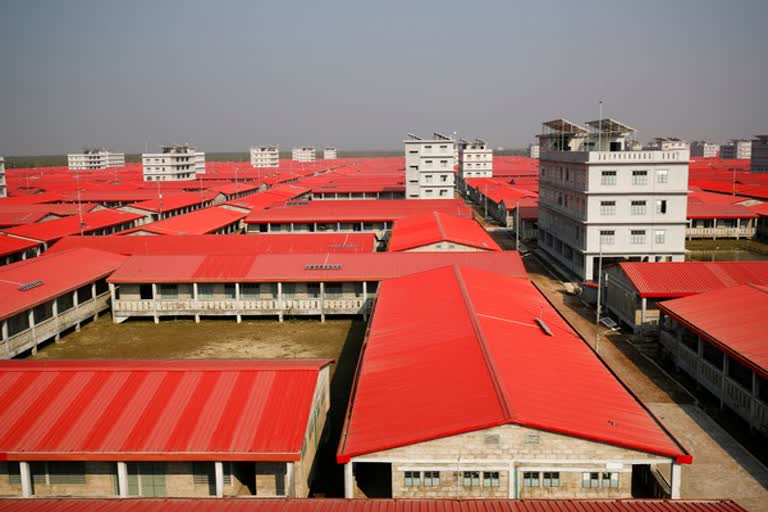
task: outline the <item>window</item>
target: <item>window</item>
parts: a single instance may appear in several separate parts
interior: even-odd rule
[[[33,314],[34,324],[36,325],[46,320],[50,319],[53,315],[53,302],[49,301],[39,305],[33,308]]]
[[[619,486],[619,474],[615,472],[601,472],[601,487],[618,488]]]
[[[463,487],[480,487],[480,472],[472,471],[466,472],[466,470],[463,474]]]
[[[631,201],[631,215],[646,215],[646,201]]]
[[[432,183],[433,181],[433,175],[425,175],[425,182],[428,183]]]
[[[596,472],[588,472],[582,474],[582,488],[598,488],[600,485],[600,473]]]
[[[84,462],[47,462],[47,468],[48,476],[50,484],[86,484],[86,470]]]
[[[668,183],[668,170],[664,169],[659,169],[656,173],[656,182],[660,184],[664,184]]]
[[[647,185],[648,181],[647,171],[632,171],[632,185]]]
[[[602,171],[601,180],[601,185],[616,185],[617,181],[617,171]]]
[[[7,321],[8,335],[10,337],[20,333],[26,330],[30,327],[29,322],[29,317],[27,312],[23,312],[10,317]]]
[[[175,284],[158,284],[158,291],[161,299],[178,299],[178,286]]]
[[[616,201],[601,201],[600,206],[600,211],[601,215],[616,215]]]
[[[656,229],[654,238],[655,244],[664,244],[665,242],[665,230],[657,230]]]
[[[500,483],[499,472],[483,472],[483,487],[499,487]]]
[[[560,487],[560,472],[543,472],[543,487]]]
[[[656,213],[659,214],[666,214],[667,210],[667,201],[665,200],[656,200]]]
[[[440,160],[440,167],[444,168],[447,167],[447,160]]]
[[[447,196],[448,195],[448,191],[446,190],[440,190],[439,193],[440,196],[443,197]]]
[[[78,303],[81,304],[93,298],[91,284],[82,287],[77,290]]]
[[[74,302],[73,297],[71,293],[66,294],[61,296],[56,299],[58,314],[69,310],[74,307]]]
[[[151,284],[139,284],[139,295],[141,300],[149,300],[153,299],[153,289]]]
[[[416,487],[420,485],[420,480],[421,476],[420,472],[416,471],[406,471],[404,474],[404,487]]]
[[[437,471],[425,471],[424,474],[423,483],[424,487],[440,487],[440,473]]]
[[[446,175],[441,175],[440,178],[441,178],[441,182],[447,182],[447,180],[448,176]]]
[[[613,245],[615,242],[615,231],[611,230],[600,230],[600,243],[603,245]]]
[[[142,462],[138,463],[128,463],[128,496],[158,497],[166,496],[165,477],[166,469],[164,463],[160,462]]]
[[[539,487],[539,472],[523,472],[523,487]]]
[[[645,230],[631,230],[630,239],[630,243],[636,245],[640,244],[645,244],[645,240],[646,234]]]

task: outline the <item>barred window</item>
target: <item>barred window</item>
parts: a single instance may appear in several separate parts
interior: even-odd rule
[[[601,487],[618,488],[619,486],[619,473],[613,472],[602,472],[601,477]]]
[[[616,185],[617,181],[617,171],[602,171],[601,178],[601,185]]]
[[[598,488],[600,485],[600,473],[596,472],[586,472],[582,474],[582,488]]]
[[[646,243],[646,230],[631,230],[630,235],[630,244],[641,245]]]
[[[436,471],[425,471],[424,474],[423,483],[424,487],[440,487],[440,472]]]
[[[632,185],[646,185],[648,182],[648,171],[632,171]]]
[[[665,230],[656,230],[655,233],[655,237],[654,239],[656,244],[664,244],[665,242]]]
[[[615,242],[615,231],[611,230],[600,230],[600,243],[603,245],[613,245]]]
[[[666,169],[658,169],[656,175],[656,182],[662,184],[664,184],[668,183],[668,170]]]
[[[601,201],[600,206],[600,211],[601,215],[616,215],[616,201]]]
[[[86,484],[86,468],[84,462],[48,462],[47,466],[50,484]]]
[[[643,201],[637,200],[639,201],[631,201],[631,215],[645,215],[647,210],[646,205],[646,201],[642,200]]]

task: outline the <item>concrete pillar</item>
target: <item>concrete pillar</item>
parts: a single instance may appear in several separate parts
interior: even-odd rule
[[[32,334],[32,344],[33,342],[32,351],[32,355],[37,354],[37,338],[36,334],[34,317],[33,313],[33,309],[29,309],[27,314],[28,316],[28,321]]]
[[[720,402],[720,407],[721,409],[725,407],[726,387],[728,375],[729,367],[729,359],[727,355],[723,352],[723,358],[722,373],[720,394],[719,398]]]
[[[128,471],[126,462],[117,462],[117,471],[118,493],[118,497],[129,497],[128,486]]]
[[[353,463],[349,462],[344,465],[344,489],[345,495],[344,497],[349,499],[354,497],[354,486]]]
[[[111,304],[113,313],[113,323],[119,323],[116,319],[114,313],[114,311],[116,303],[116,288],[114,283],[109,283],[109,287]]]
[[[56,323],[56,333],[54,336],[54,340],[57,344],[60,340],[61,336],[60,332],[60,328],[58,314],[58,303],[56,299],[53,299],[52,304],[52,312],[53,318]]]
[[[155,324],[159,323],[159,318],[157,312],[157,299],[158,301],[157,285],[156,283],[152,283],[152,296],[154,312],[153,319]]]
[[[679,499],[681,491],[681,465],[674,462],[671,466],[671,476],[670,480],[671,498],[674,499]]]
[[[296,492],[294,470],[294,462],[286,462],[286,493],[287,497],[296,497]]]
[[[751,387],[750,412],[749,419],[750,417],[750,430],[753,431],[756,424],[757,408],[757,402],[759,395],[759,384],[760,380],[757,373],[753,369],[752,374],[752,383]]]
[[[324,306],[325,300],[325,295],[324,282],[320,282],[320,302],[321,318],[321,322],[325,322]]]
[[[645,324],[646,320],[647,302],[647,298],[642,298],[641,301],[641,324]]]
[[[23,462],[19,462],[20,470],[20,475],[22,490],[22,497],[27,498],[32,497],[34,492],[31,475],[30,464],[27,462],[21,461]]]
[[[216,497],[222,498],[224,495],[224,479],[223,462],[214,462],[215,483]]]

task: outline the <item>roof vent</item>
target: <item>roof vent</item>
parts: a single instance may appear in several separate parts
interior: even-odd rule
[[[553,336],[552,332],[545,322],[541,318],[537,317],[535,319],[536,322],[543,332],[549,336]]]
[[[306,270],[338,270],[342,269],[343,265],[341,264],[308,264],[303,268]]]
[[[36,281],[29,282],[20,286],[19,286],[18,290],[21,291],[27,291],[32,289],[44,285],[43,281],[39,280],[34,280]]]

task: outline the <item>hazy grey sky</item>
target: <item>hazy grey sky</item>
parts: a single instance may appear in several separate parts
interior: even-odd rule
[[[533,140],[543,120],[563,116],[577,122],[597,118],[597,99],[605,98],[605,113],[639,129],[642,140],[661,135],[721,140],[768,132],[768,0],[528,1],[324,1],[182,0],[1,0],[0,15],[0,155],[72,152],[85,145],[104,145],[131,153],[169,142],[192,142],[204,151],[244,151],[252,144],[278,143],[286,149],[295,144],[335,145],[341,149],[395,149],[407,132],[428,133],[439,130],[484,138],[494,146],[521,147]]]

